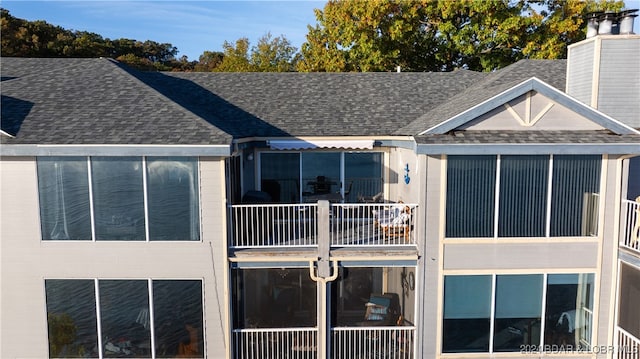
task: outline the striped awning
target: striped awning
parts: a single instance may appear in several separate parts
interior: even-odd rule
[[[276,150],[290,150],[313,149],[331,148],[342,149],[373,149],[374,140],[269,140],[267,142],[270,148]]]

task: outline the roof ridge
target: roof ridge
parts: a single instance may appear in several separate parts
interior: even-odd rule
[[[201,122],[205,125],[220,132],[233,137],[232,135],[218,127],[214,125],[199,115],[173,100],[152,86],[143,81],[137,76],[133,73],[140,71],[133,68],[128,67],[127,65],[118,61],[114,59],[107,59],[123,73],[128,76],[134,81],[142,85],[148,90],[163,99],[167,103],[179,110],[184,111],[191,115],[195,117]]]

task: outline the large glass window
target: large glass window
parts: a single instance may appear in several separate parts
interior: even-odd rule
[[[98,343],[96,311],[95,284],[93,280],[46,280],[45,285],[46,292],[49,350],[49,357],[54,358],[75,358],[98,357]]]
[[[142,158],[133,158],[97,157],[91,160],[96,236],[96,240],[145,240],[145,225]]]
[[[517,156],[513,155],[491,156],[482,156],[449,156],[447,172],[446,235],[450,238],[473,237],[535,237],[558,236],[597,236],[598,209],[601,161],[601,156],[558,155],[554,156]]]
[[[163,158],[148,158],[147,164],[148,207],[149,217],[149,235],[152,240],[199,240],[199,212],[197,159]]]
[[[444,305],[442,353],[484,352],[519,352],[524,348],[533,351],[563,347],[567,351],[589,350],[591,341],[593,305],[593,285],[594,275],[589,273],[561,274],[493,275],[450,275],[444,277]],[[546,282],[546,291],[543,290]]]
[[[360,198],[370,198],[383,193],[383,176],[382,153],[376,152],[306,152],[302,153],[294,152],[267,152],[260,154],[260,167],[261,191],[268,193],[271,201],[282,203],[291,203],[313,201],[320,199],[326,199],[332,201],[339,201],[354,202]]]
[[[493,341],[494,351],[520,351],[522,345],[540,345],[543,275],[498,275],[496,281],[495,318]]]
[[[444,284],[445,301],[444,306],[443,337],[443,345],[442,349],[443,353],[460,352],[487,352],[489,348],[489,336],[491,317],[492,276],[488,275],[463,275],[459,276],[446,276]]]
[[[155,157],[151,158],[131,157],[94,157],[90,159],[75,157],[41,157],[37,160],[42,234],[43,240],[118,240],[133,241],[156,240],[200,240],[198,169],[196,158]]]
[[[204,357],[203,328],[202,282],[197,280],[82,280],[50,279],[45,281],[49,327],[49,344],[51,357],[98,358],[102,352],[102,357],[109,358],[114,357],[143,358]],[[96,285],[99,294],[96,300]]]
[[[69,157],[65,158],[39,158],[37,162],[42,236],[44,240],[91,240],[91,228],[89,189],[87,166],[87,159],[80,157]]]
[[[593,274],[549,274],[547,284],[546,315],[547,324],[545,328],[545,345],[553,347],[579,347],[588,348],[591,342],[591,333],[593,314],[593,302],[594,278]]]

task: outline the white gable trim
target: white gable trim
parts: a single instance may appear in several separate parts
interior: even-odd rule
[[[507,90],[452,117],[420,133],[420,135],[429,134],[443,134],[453,130],[500,106],[502,106],[510,101],[531,91],[535,91],[541,94],[596,123],[601,126],[608,129],[617,134],[640,134],[640,132],[625,124],[579,101],[536,78],[533,77]]]

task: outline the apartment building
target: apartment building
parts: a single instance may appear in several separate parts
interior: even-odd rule
[[[141,73],[109,59],[2,59],[1,212],[1,358],[112,357],[153,358],[514,358],[527,357],[590,358],[638,358],[640,345],[640,248],[638,242],[640,124],[640,61],[640,35],[597,35],[570,47],[568,60],[523,60],[491,74],[460,70],[449,73]]]

